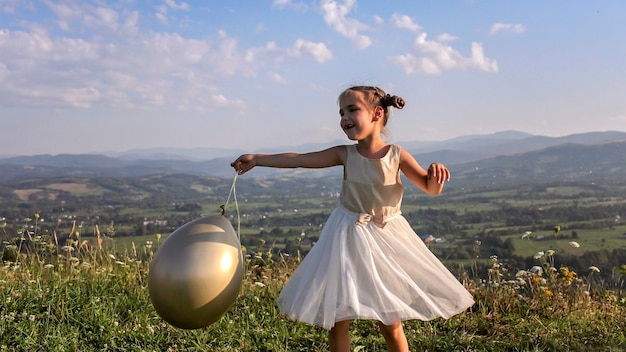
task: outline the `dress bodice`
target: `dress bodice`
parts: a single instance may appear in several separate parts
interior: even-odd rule
[[[399,165],[401,148],[396,145],[391,145],[386,155],[379,159],[370,159],[365,157],[358,152],[355,145],[347,145],[347,157],[344,172],[340,202],[345,208],[353,212],[387,217],[399,213],[404,189],[400,179],[400,172]]]

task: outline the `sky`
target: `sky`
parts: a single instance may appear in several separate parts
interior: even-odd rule
[[[461,136],[513,130],[549,137],[596,131],[626,131],[626,1],[554,0],[550,1],[414,0],[257,0],[253,1],[107,0],[0,0],[0,156],[47,154],[105,153],[148,148],[222,148],[252,151],[314,143],[349,143],[339,126],[337,96],[350,85],[375,85],[406,100],[405,109],[394,111],[388,125],[390,142],[445,140]]]

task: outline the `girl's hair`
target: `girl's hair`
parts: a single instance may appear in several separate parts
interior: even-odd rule
[[[343,91],[339,96],[338,101],[339,103],[344,98],[348,96],[354,96],[357,92],[361,94],[362,100],[366,103],[373,109],[378,106],[382,107],[384,112],[383,126],[386,126],[389,117],[390,111],[389,107],[401,109],[405,106],[405,100],[399,96],[387,94],[380,88],[373,86],[353,86]]]

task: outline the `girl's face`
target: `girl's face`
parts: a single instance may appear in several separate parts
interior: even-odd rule
[[[380,134],[380,119],[375,108],[374,111],[362,101],[360,92],[355,92],[355,93],[347,95],[341,99],[339,112],[341,117],[340,125],[347,137],[351,140],[362,140],[376,133]]]

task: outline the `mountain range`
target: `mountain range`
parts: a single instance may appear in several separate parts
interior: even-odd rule
[[[457,178],[482,182],[509,182],[530,181],[537,178],[545,179],[566,180],[601,178],[626,180],[624,168],[626,164],[626,132],[611,131],[574,134],[561,137],[548,137],[513,131],[504,131],[492,134],[465,136],[443,141],[407,141],[398,143],[410,152],[425,167],[432,162],[439,161],[447,165]],[[175,149],[159,148],[133,150],[121,153],[40,155],[7,157],[0,159],[0,181],[38,177],[74,176],[79,177],[129,177],[156,174],[187,174],[205,176],[231,177],[235,174],[228,164],[244,151],[233,149],[197,148],[191,149]],[[280,176],[309,177],[336,175],[341,171],[337,168],[311,170],[258,168],[254,172],[255,177],[274,177]],[[299,145],[268,149],[259,152],[269,153],[287,151],[300,152],[317,150],[346,142],[338,141],[336,143]]]

